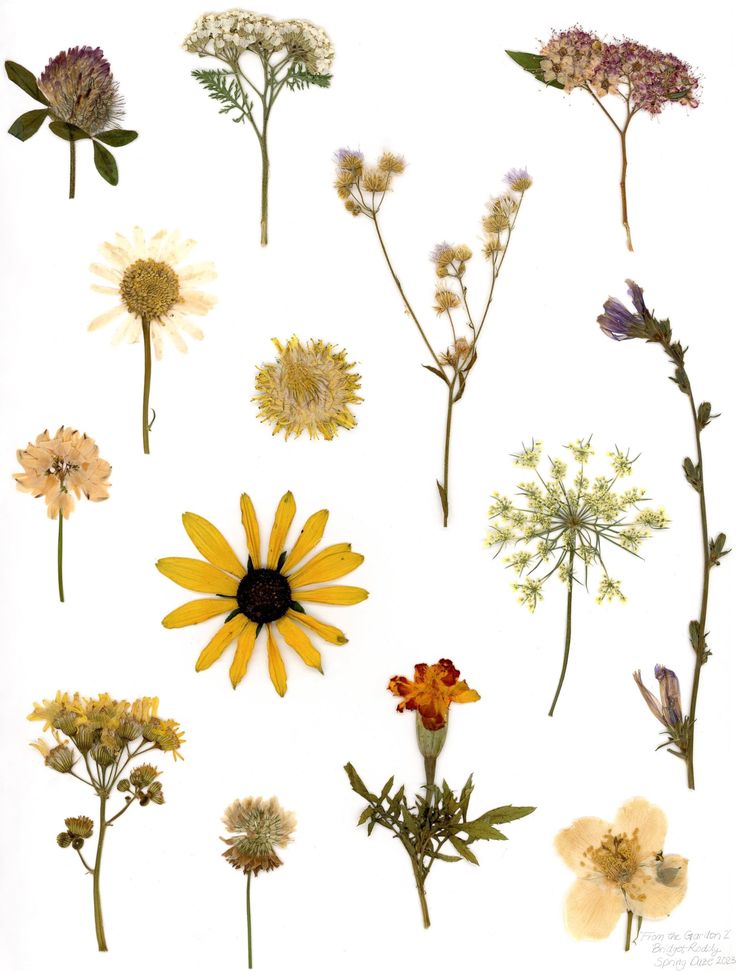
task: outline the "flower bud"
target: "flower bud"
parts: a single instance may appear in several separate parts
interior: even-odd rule
[[[67,832],[62,832],[57,835],[56,840],[58,846],[62,848],[66,848],[71,845],[72,841],[71,835]]]
[[[89,817],[83,816],[79,817],[70,817],[65,819],[65,823],[68,833],[74,837],[80,837],[84,839],[92,837],[94,823]]]
[[[142,733],[142,727],[141,723],[134,719],[122,719],[117,729],[117,733],[121,739],[128,741],[132,741],[140,737]]]
[[[62,713],[59,717],[54,720],[54,727],[68,736],[73,736],[76,731],[76,727],[77,715],[68,711]]]
[[[663,715],[668,725],[674,727],[682,723],[682,716],[679,680],[674,672],[660,665],[655,665],[655,676],[659,683]]]
[[[115,755],[106,746],[98,745],[92,749],[90,753],[94,761],[102,768],[106,768],[112,765],[116,760]]]
[[[56,771],[62,773],[67,773],[72,770],[74,763],[74,756],[72,752],[65,743],[51,749],[45,760],[45,764]]]
[[[84,845],[84,839],[80,837],[75,837],[72,841],[72,848],[76,850],[81,850]]]
[[[128,779],[121,779],[117,784],[117,790],[121,792],[125,792],[129,791],[131,787]]]
[[[130,775],[130,782],[136,788],[142,788],[151,785],[159,774],[158,770],[153,765],[145,763],[133,769]]]
[[[418,745],[421,755],[425,758],[437,758],[444,746],[447,734],[447,723],[442,727],[436,730],[432,730],[425,727],[421,715],[417,713],[416,728]]]
[[[75,743],[80,751],[84,754],[90,751],[95,742],[96,730],[92,725],[85,723],[78,727],[75,737]]]

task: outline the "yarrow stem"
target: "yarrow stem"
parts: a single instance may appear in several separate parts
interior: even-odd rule
[[[62,509],[59,509],[58,516],[59,524],[58,531],[57,554],[57,573],[59,596],[60,602],[64,603],[63,566],[63,522],[64,518]]]
[[[568,560],[568,566],[569,572],[567,602],[566,621],[566,631],[563,661],[560,677],[558,684],[548,716],[552,718],[565,678],[568,664],[571,641],[572,606],[573,592],[573,577],[572,575],[575,553],[574,547],[570,552]]]
[[[143,317],[141,321],[143,338],[144,352],[144,376],[142,418],[143,450],[145,454],[150,454],[149,441],[149,405],[151,378],[151,324],[149,318]]]

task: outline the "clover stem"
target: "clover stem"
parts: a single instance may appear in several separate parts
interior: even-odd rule
[[[75,199],[76,168],[76,144],[74,138],[70,137],[69,139],[70,155],[69,189],[69,199]]]
[[[627,953],[630,949],[631,941],[631,937],[633,918],[633,912],[627,909],[627,922],[626,937],[625,950]]]
[[[57,572],[59,596],[60,602],[64,603],[63,566],[63,511],[59,507],[58,517],[59,521],[57,549]]]
[[[248,870],[246,877],[246,906],[247,928],[248,960],[248,968],[253,969],[252,956],[252,936],[251,913],[251,878],[252,874]]]
[[[95,928],[99,952],[108,951],[104,930],[100,892],[100,874],[103,846],[106,828],[106,805],[107,797],[106,793],[100,793],[100,802],[99,832],[95,862],[93,873],[93,895]]]
[[[571,641],[572,604],[573,584],[572,571],[575,552],[574,547],[570,552],[568,562],[568,567],[570,574],[568,581],[568,589],[566,619],[566,632],[564,652],[562,668],[557,688],[548,716],[552,718],[560,694],[565,677],[568,664]]]
[[[151,377],[151,324],[149,318],[141,317],[144,351],[144,377],[142,419],[143,447],[144,454],[150,454],[149,443],[149,404]]]

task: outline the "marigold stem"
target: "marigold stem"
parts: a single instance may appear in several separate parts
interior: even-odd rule
[[[248,968],[252,969],[253,965],[252,960],[252,935],[251,912],[251,871],[248,870],[246,880],[246,905],[247,927],[248,957]]]
[[[430,920],[424,884],[424,877],[421,873],[417,862],[413,861],[413,866],[417,890],[418,892],[424,928],[427,929],[430,927]]]
[[[151,379],[151,324],[148,318],[144,317],[141,319],[143,336],[144,354],[144,377],[142,419],[143,446],[144,454],[150,454],[149,443],[149,403]]]
[[[60,507],[58,515],[59,523],[57,549],[57,572],[59,596],[60,602],[64,603],[63,566],[63,520],[64,518],[62,509]]]
[[[569,555],[568,566],[570,573],[568,584],[567,609],[566,616],[566,634],[562,669],[556,692],[550,709],[547,716],[551,717],[554,715],[555,707],[559,697],[565,677],[568,664],[571,640],[572,602],[573,584],[572,571],[574,559],[574,548]]]
[[[100,796],[99,832],[95,862],[93,873],[93,896],[95,928],[99,952],[108,951],[104,930],[100,892],[100,874],[102,854],[106,827],[106,806],[107,796],[103,792]]]

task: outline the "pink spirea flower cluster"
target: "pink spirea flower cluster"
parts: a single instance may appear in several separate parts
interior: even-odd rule
[[[555,32],[541,49],[540,67],[546,82],[554,81],[562,85],[568,93],[575,88],[589,88],[599,97],[611,94],[629,98],[632,110],[643,110],[652,115],[660,113],[665,105],[676,102],[693,108],[699,106],[695,92],[700,82],[687,64],[674,56],[629,40],[606,42],[595,35],[576,27],[568,30]]]

